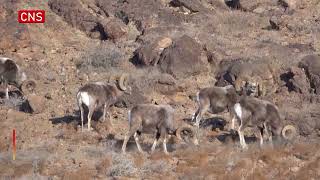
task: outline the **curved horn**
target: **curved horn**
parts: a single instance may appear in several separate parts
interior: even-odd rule
[[[36,81],[34,80],[26,80],[28,81],[24,81],[21,86],[21,89],[23,93],[27,93],[25,92],[29,93],[34,92],[34,91],[36,87]]]
[[[282,129],[282,133],[281,131],[283,137],[286,139],[291,139],[295,136],[297,132],[295,127],[292,125],[287,125]],[[291,132],[290,134],[292,135],[287,136],[286,133],[289,129]]]
[[[194,137],[196,135],[195,132],[192,127],[187,126],[184,126],[180,127],[177,129],[175,134],[176,136],[179,140],[183,140],[181,136],[181,134],[184,130],[185,131],[191,132],[191,136]]]
[[[119,81],[118,82],[119,88],[123,91],[127,90],[127,88],[125,84],[125,82],[128,78],[128,74],[125,73],[121,75]]]

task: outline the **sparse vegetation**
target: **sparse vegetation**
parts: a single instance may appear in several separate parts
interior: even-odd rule
[[[131,158],[130,155],[120,154],[116,153],[112,153],[112,166],[108,172],[108,176],[135,176],[138,171],[139,170],[135,167],[134,163]]]
[[[302,57],[309,54],[316,55],[320,53],[319,13],[320,7],[319,0],[291,0],[297,2],[296,7],[279,5],[278,0],[231,0],[240,3],[241,7],[228,8],[224,0],[85,0],[47,0],[38,0],[14,1],[0,1],[0,55],[15,59],[28,76],[38,84],[34,92],[23,93],[28,100],[15,96],[15,91],[10,91],[10,100],[0,102],[0,179],[122,179],[265,179],[319,179],[320,175],[320,112],[320,96],[316,86],[320,84],[320,66],[312,60],[302,67],[298,66]],[[240,59],[271,63],[273,80],[267,81],[266,86],[275,85],[277,90],[261,98],[276,104],[286,124],[291,124],[297,127],[298,137],[293,141],[283,141],[274,144],[275,148],[270,148],[267,137],[265,146],[259,147],[259,133],[248,127],[243,133],[250,148],[242,152],[238,136],[228,131],[231,118],[222,112],[220,116],[205,114],[199,130],[199,147],[190,146],[191,138],[186,138],[187,144],[173,136],[168,141],[169,156],[163,153],[163,142],[159,141],[153,154],[149,154],[154,140],[154,134],[141,133],[139,141],[146,154],[138,154],[134,138],[130,138],[126,155],[121,154],[121,148],[125,135],[128,131],[128,109],[135,105],[144,103],[167,104],[175,109],[175,125],[179,126],[189,122],[197,108],[196,95],[200,89],[212,86],[216,83],[219,72],[224,76],[227,67]],[[102,109],[97,109],[92,120],[93,130],[81,132],[81,120],[76,98],[77,90],[87,83],[98,81],[114,83],[120,81],[117,77],[124,73],[130,74],[127,83],[132,89],[132,95],[124,95],[118,103],[108,109],[107,121],[101,121]],[[18,24],[17,19],[17,9],[36,9],[37,7],[46,11],[46,24]],[[12,128],[17,130],[17,149],[16,160],[12,162]],[[140,57],[150,65],[136,65],[134,55],[140,47],[146,47]],[[27,103],[35,112],[27,114],[20,110]],[[249,64],[248,77],[256,77],[256,73],[249,73],[256,67]],[[37,166],[31,164],[35,158],[39,159]],[[239,74],[235,72],[236,77],[230,77],[233,83]],[[276,25],[276,30],[269,27],[272,23]],[[183,131],[179,134],[189,135],[188,131]],[[228,84],[225,79],[221,78],[222,84]],[[261,68],[264,73],[270,72],[265,68]],[[297,88],[289,91],[288,86]],[[87,124],[87,115],[83,121]]]
[[[108,42],[103,42],[103,44],[93,47],[84,52],[76,63],[76,67],[81,70],[88,72],[96,71],[99,72],[114,70],[114,68],[119,68],[123,62],[124,60],[124,56],[122,52],[116,47]]]

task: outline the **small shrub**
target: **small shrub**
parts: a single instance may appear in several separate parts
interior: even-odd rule
[[[112,166],[109,170],[108,175],[111,176],[131,176],[136,174],[137,173],[137,169],[134,164],[134,163],[130,157],[131,156],[127,155],[114,153],[112,155]]]
[[[116,47],[112,45],[110,45],[104,44],[106,45],[101,45],[97,47],[92,47],[85,52],[81,55],[79,60],[75,63],[78,69],[90,72],[91,71],[103,71],[110,70],[116,67],[120,67],[123,59],[123,55],[120,50]]]

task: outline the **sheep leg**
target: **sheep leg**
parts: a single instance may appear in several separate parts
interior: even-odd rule
[[[122,147],[122,153],[125,153],[126,149],[126,146],[128,141],[132,135],[133,133],[132,134],[130,130],[129,133],[125,136]]]
[[[243,149],[248,149],[247,145],[245,141],[244,135],[242,130],[238,130],[240,141],[240,143]]]
[[[264,142],[263,137],[263,130],[265,129],[261,128],[258,127],[259,133],[260,142],[260,146],[263,146],[263,140]]]
[[[164,153],[168,155],[170,153],[168,153],[166,144],[167,142],[167,137],[165,136],[163,141],[163,145]]]
[[[153,144],[151,149],[151,153],[153,153],[157,145],[158,141],[160,137],[158,133],[157,133]]]
[[[88,116],[88,131],[92,130],[91,129],[91,119],[93,112],[90,110],[89,109]]]
[[[153,143],[151,150],[151,153],[153,153],[157,145],[158,141],[158,139],[156,138]]]
[[[192,115],[192,119],[191,120],[192,122],[196,122],[196,117],[199,113],[200,109],[199,107],[196,112]]]
[[[107,108],[107,104],[104,104],[103,115],[103,121],[106,121]]]
[[[92,130],[91,129],[91,119],[94,112],[95,106],[95,105],[92,107],[89,106],[88,109],[89,109],[88,114],[88,131]]]
[[[241,119],[241,123],[238,129],[239,139],[240,139],[240,143],[243,149],[248,149],[247,144],[246,144],[243,132],[243,123]]]
[[[134,134],[134,138],[138,149],[140,151],[138,152],[144,153],[140,145],[138,135],[136,131]]]
[[[160,137],[163,141],[163,149],[165,154],[169,154],[167,150],[167,145],[166,147],[167,139],[167,134],[168,136],[166,128],[161,128],[160,131]]]
[[[4,83],[5,87],[5,95],[6,99],[9,99],[9,86],[7,82]]]
[[[202,106],[203,107],[199,106],[199,112],[196,116],[196,121],[195,125],[199,128],[201,119],[202,117],[208,109],[209,107],[209,103],[208,105]]]
[[[126,135],[124,139],[124,141],[122,147],[122,153],[125,153],[126,150],[126,146],[128,141],[131,136],[127,135]]]
[[[235,126],[236,116],[233,116],[232,120],[231,129],[231,130],[235,130]]]
[[[269,134],[269,129],[266,123],[264,123],[264,127],[266,135],[268,138],[269,142],[273,148],[272,134],[270,132]]]
[[[81,131],[83,131],[83,127],[84,117],[83,118],[84,114],[84,110],[82,104],[79,104],[80,113],[81,119]]]
[[[171,138],[171,135],[166,135],[163,142],[164,150],[165,154],[169,155],[167,154],[169,154],[167,150],[167,144],[166,146],[167,140]]]
[[[133,136],[133,134],[135,134],[137,130],[137,128],[130,127],[129,131],[125,136],[122,147],[122,152],[125,153],[126,149],[126,147],[127,143],[131,136]]]
[[[7,85],[6,90],[6,99],[9,99],[9,90]]]

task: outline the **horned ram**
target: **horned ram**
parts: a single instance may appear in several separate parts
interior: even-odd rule
[[[35,87],[35,82],[32,80],[28,80],[27,82],[27,78],[26,74],[19,66],[15,61],[7,57],[0,57],[0,80],[3,85],[4,83],[5,89],[5,95],[6,99],[9,99],[9,85],[12,85],[16,87],[20,92],[24,93],[28,90],[33,91]]]
[[[205,88],[201,89],[197,94],[197,98],[198,108],[194,114],[193,113],[192,121],[196,123],[194,124],[198,127],[199,127],[202,116],[207,112],[211,113],[212,114],[217,114],[227,110],[230,112],[235,104],[236,104],[239,98],[239,96],[236,91],[234,87],[231,85],[227,85],[229,86],[221,87],[217,87],[217,86]],[[234,123],[231,125],[231,129],[234,129]],[[233,118],[232,122],[234,122],[234,117]]]
[[[154,134],[155,138],[154,142],[152,146],[151,151],[152,152],[154,151],[160,138],[163,140],[163,149],[165,154],[168,154],[167,148],[166,144],[168,139],[174,134],[180,141],[182,139],[181,132],[185,130],[191,132],[192,141],[196,145],[199,143],[192,128],[187,126],[175,127],[174,122],[174,109],[169,105],[140,104],[133,107],[129,111],[128,115],[129,125],[129,130],[126,136],[125,136],[122,148],[122,152],[125,153],[127,143],[130,137],[133,135],[139,152],[144,153],[140,145],[138,136],[142,133],[150,133]]]
[[[281,119],[279,111],[277,106],[272,103],[268,101],[259,99],[254,97],[247,96],[243,96],[238,103],[234,104],[234,110],[232,111],[235,115],[237,119],[239,124],[238,133],[240,141],[242,148],[247,149],[247,145],[244,138],[244,129],[248,127],[253,127],[257,130],[259,130],[260,145],[263,145],[263,133],[265,132],[268,138],[270,143],[272,144],[272,136],[274,135],[277,139],[281,137],[285,139],[289,139],[293,137],[296,133],[296,128],[291,125],[285,125],[283,120]],[[286,134],[290,131],[291,137]]]
[[[103,107],[103,118],[105,121],[107,113],[107,109],[118,100],[119,97],[123,95],[123,93],[130,94],[131,94],[131,87],[128,86],[124,83],[128,76],[127,74],[122,74],[118,82],[118,85],[114,84],[110,84],[106,82],[99,82],[89,83],[81,87],[78,91],[77,96],[77,100],[80,111],[81,119],[81,127],[83,132],[84,112],[84,107],[85,105],[88,109],[88,116],[87,114],[88,122],[88,129],[90,132],[91,128],[91,119],[93,114],[96,109]]]

